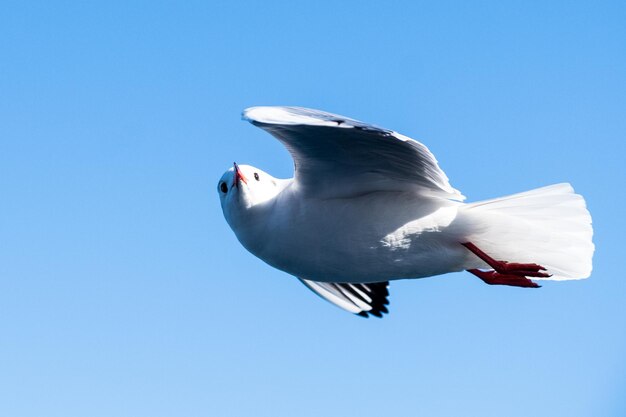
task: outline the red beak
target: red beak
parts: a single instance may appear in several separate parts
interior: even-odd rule
[[[233,182],[233,186],[239,187],[239,180],[240,180],[247,184],[247,180],[238,166],[234,161],[234,166],[235,174]]]

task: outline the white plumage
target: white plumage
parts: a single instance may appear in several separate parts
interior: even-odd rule
[[[509,259],[524,263],[536,263],[545,266],[551,277],[534,279],[555,280],[566,280],[587,278],[591,275],[593,251],[591,217],[586,207],[583,197],[575,193],[570,184],[562,183],[500,198],[468,204],[463,211],[469,222],[475,225],[475,232],[468,235],[468,239],[486,252],[499,259]]]
[[[294,179],[280,180],[252,166],[233,166],[222,177],[217,187],[225,217],[243,246],[269,264],[297,277],[314,292],[345,310],[361,315],[386,313],[388,280],[424,277],[458,271],[468,270],[490,284],[537,287],[529,278],[559,280],[587,278],[590,274],[593,250],[591,220],[582,197],[576,194],[569,184],[560,184],[486,201],[465,204],[463,195],[452,187],[431,152],[422,144],[398,133],[334,114],[296,107],[255,107],[244,111],[244,119],[269,132],[284,144],[293,157],[295,165]]]

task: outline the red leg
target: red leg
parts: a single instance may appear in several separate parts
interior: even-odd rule
[[[509,275],[536,277],[546,278],[551,276],[550,274],[540,271],[546,271],[546,268],[540,265],[532,263],[525,264],[523,263],[511,263],[504,261],[498,261],[492,258],[481,250],[471,242],[461,243],[464,246],[500,274]]]
[[[517,275],[511,275],[501,274],[495,271],[484,271],[477,269],[472,269],[467,271],[475,275],[489,285],[504,285],[531,288],[538,288],[541,286],[525,277]]]
[[[471,242],[461,243],[474,254],[495,270],[489,271],[485,271],[478,269],[467,270],[478,277],[486,283],[490,285],[505,285],[532,288],[541,287],[527,277],[548,277],[552,275],[542,271],[547,271],[543,266],[536,264],[511,263],[504,261],[499,261],[492,258]]]

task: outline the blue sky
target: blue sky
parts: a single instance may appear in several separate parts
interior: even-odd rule
[[[363,416],[621,416],[626,414],[626,278],[623,265],[626,104],[626,8],[622,2],[303,2],[27,2],[7,1],[0,4],[0,366],[0,415],[9,416]],[[586,198],[594,220],[596,251],[593,276],[586,281],[550,283],[538,290],[486,286],[468,272],[391,284],[391,314],[382,320],[357,318],[321,301],[291,277],[260,262],[239,245],[222,216],[216,191],[217,180],[233,161],[252,164],[282,178],[292,175],[291,158],[272,137],[240,120],[243,107],[273,104],[296,105],[324,109],[387,127],[423,141],[434,152],[453,185],[474,201],[568,180]]]

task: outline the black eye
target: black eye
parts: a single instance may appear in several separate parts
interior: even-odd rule
[[[228,188],[225,182],[221,182],[219,186],[222,193],[227,193],[228,189]]]
[[[254,175],[255,180],[259,181],[259,177],[258,173],[255,172]]]

